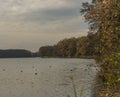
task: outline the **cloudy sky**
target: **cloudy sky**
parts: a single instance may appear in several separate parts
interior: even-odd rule
[[[32,51],[36,51],[38,50],[40,46],[47,45],[52,45],[56,43],[60,40],[66,38],[73,37],[77,37],[81,36],[86,35],[88,30],[88,26],[87,23],[84,22],[84,18],[79,13],[82,2],[89,1],[91,0],[0,0],[0,49],[5,49],[16,48],[27,49]]]

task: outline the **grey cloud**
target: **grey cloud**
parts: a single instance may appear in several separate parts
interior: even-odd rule
[[[85,1],[85,0],[61,0],[65,5],[60,7],[60,5],[58,4],[51,6],[45,5],[43,5],[47,7],[43,8],[39,7],[41,6],[41,2],[42,2],[44,1],[34,0],[36,1],[30,0],[8,0],[4,1],[6,0],[1,0],[0,3],[4,6],[0,9],[2,9],[2,13],[0,13],[1,15],[2,20],[10,20],[15,21],[13,20],[19,21],[17,20],[30,21],[40,22],[44,21],[42,22],[48,21],[63,20],[70,19],[80,14],[79,13],[81,3]],[[46,3],[48,1],[50,3],[50,0],[45,0]],[[32,7],[32,3],[35,7],[36,4],[36,8]],[[59,7],[57,8],[56,6],[58,5]],[[54,0],[53,2],[56,1],[58,0]],[[51,2],[52,4],[52,0]],[[60,2],[59,0],[58,2]],[[89,0],[86,0],[87,1]]]
[[[18,17],[22,20],[27,21],[31,21],[34,22],[32,21],[37,22],[48,22],[53,21],[66,20],[74,18],[78,16],[79,14],[79,9],[73,8],[61,8],[59,9],[45,9],[43,10],[39,9],[39,10],[28,13],[23,14],[19,16]]]

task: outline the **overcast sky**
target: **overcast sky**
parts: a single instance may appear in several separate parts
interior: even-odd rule
[[[88,26],[87,23],[84,22],[84,18],[79,13],[82,2],[89,1],[91,0],[0,0],[0,49],[9,49],[14,48],[27,49],[32,51],[36,51],[38,50],[40,46],[47,45],[52,45],[56,43],[60,40],[66,38],[73,37],[77,37],[81,36],[86,35],[88,30]]]

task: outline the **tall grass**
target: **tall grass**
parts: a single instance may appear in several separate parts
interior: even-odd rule
[[[77,97],[77,89],[75,83],[75,81],[73,75],[71,75],[70,78],[71,82],[72,80],[72,85],[73,89],[74,97]],[[83,95],[83,86],[80,91],[80,97],[84,96]]]

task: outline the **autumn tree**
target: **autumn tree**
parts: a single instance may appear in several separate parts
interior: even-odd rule
[[[99,49],[98,49],[102,56],[106,56],[107,54],[107,56],[113,53],[114,52],[119,51],[120,47],[120,4],[119,0],[93,0],[93,2],[91,4],[87,3],[83,3],[83,9],[81,9],[81,13],[84,14],[85,19],[88,23],[89,22],[90,27],[89,30],[91,34],[91,32],[93,33],[97,32],[100,39]]]
[[[55,55],[54,47],[52,46],[42,46],[44,47],[40,47],[39,52],[39,56],[42,57],[54,57]]]
[[[76,52],[76,39],[74,38],[68,38],[70,39],[65,39],[58,42],[56,46],[56,50],[57,48],[56,52],[57,50],[57,56],[62,57],[74,57]]]
[[[101,96],[104,97],[105,97],[105,94],[107,94],[107,97],[118,97],[120,96],[119,91],[120,93],[120,72],[119,74],[120,68],[120,32],[120,1],[118,0],[93,0],[91,4],[87,3],[83,3],[83,8],[81,9],[81,13],[84,14],[85,20],[89,23],[90,27],[89,33],[95,33],[99,40],[99,45],[96,49],[98,53],[99,51],[99,59],[101,59],[101,72],[98,74],[100,74],[102,79],[104,79],[104,84],[107,89]],[[109,91],[106,91],[108,90],[109,88]],[[117,93],[118,95],[115,94]]]

